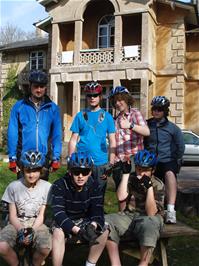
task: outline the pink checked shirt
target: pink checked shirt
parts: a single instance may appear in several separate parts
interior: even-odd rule
[[[144,148],[143,141],[143,136],[139,134],[138,134],[131,129],[124,129],[120,128],[120,121],[122,118],[122,114],[119,114],[115,121],[116,131],[116,162],[120,160],[123,161],[127,161],[125,160],[129,159],[130,155],[133,155],[137,153],[137,151],[141,150]],[[146,125],[146,122],[141,113],[138,109],[132,108],[131,107],[130,112],[126,113],[125,114],[131,124],[133,121],[136,125],[140,125],[142,126]]]

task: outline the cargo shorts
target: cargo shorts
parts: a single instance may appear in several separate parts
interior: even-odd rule
[[[37,250],[46,248],[51,250],[52,246],[52,239],[51,235],[47,226],[43,224],[35,230],[35,232],[33,240],[33,248],[37,249]],[[0,232],[0,242],[6,242],[13,248],[16,246],[17,232],[13,225],[9,224],[7,226],[3,228]]]
[[[109,239],[119,244],[121,239],[127,240],[131,240],[136,239],[140,246],[155,247],[161,231],[163,227],[163,219],[160,215],[150,216],[143,216],[138,213],[122,212],[123,213],[118,213],[105,215],[105,220],[109,225],[110,232]]]

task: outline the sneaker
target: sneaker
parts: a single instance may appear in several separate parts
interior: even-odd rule
[[[165,219],[165,223],[170,224],[175,224],[176,222],[176,211],[166,211]]]

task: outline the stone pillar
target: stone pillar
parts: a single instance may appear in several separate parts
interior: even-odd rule
[[[142,113],[144,117],[144,118],[148,118],[148,94],[149,82],[147,78],[141,78],[140,85],[140,110]]]
[[[120,86],[121,86],[121,82],[119,77],[114,77],[113,83],[113,87]]]
[[[73,84],[73,95],[72,110],[72,114],[73,116],[78,112],[80,111],[80,93],[81,95],[80,87],[80,83],[78,81],[74,81]]]
[[[120,63],[121,57],[122,40],[122,17],[121,15],[117,15],[116,17],[115,15],[115,32],[114,49],[114,63],[116,64]]]
[[[60,38],[59,25],[57,23],[53,23],[55,24],[52,24],[52,36],[51,45],[52,43],[51,48],[51,68],[52,68],[57,65],[57,54],[59,51],[59,44]]]
[[[56,76],[55,75],[51,75],[50,86],[50,97],[57,105],[58,103],[58,89],[56,80]]]
[[[149,41],[150,35],[149,18],[149,14],[147,13],[142,13],[142,28],[141,45],[141,62],[144,63],[150,63],[149,60]]]
[[[80,63],[80,51],[82,48],[82,34],[83,22],[82,20],[79,20],[75,21],[75,28],[74,45],[74,65],[79,65]]]

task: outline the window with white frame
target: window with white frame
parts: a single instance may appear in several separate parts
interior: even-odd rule
[[[115,26],[115,20],[114,16],[110,15],[105,15],[107,16],[102,17],[98,24],[98,48],[107,48],[112,47],[114,46],[114,42]]]
[[[45,61],[45,52],[41,51],[34,51],[30,53],[30,70],[42,70],[46,68]]]

